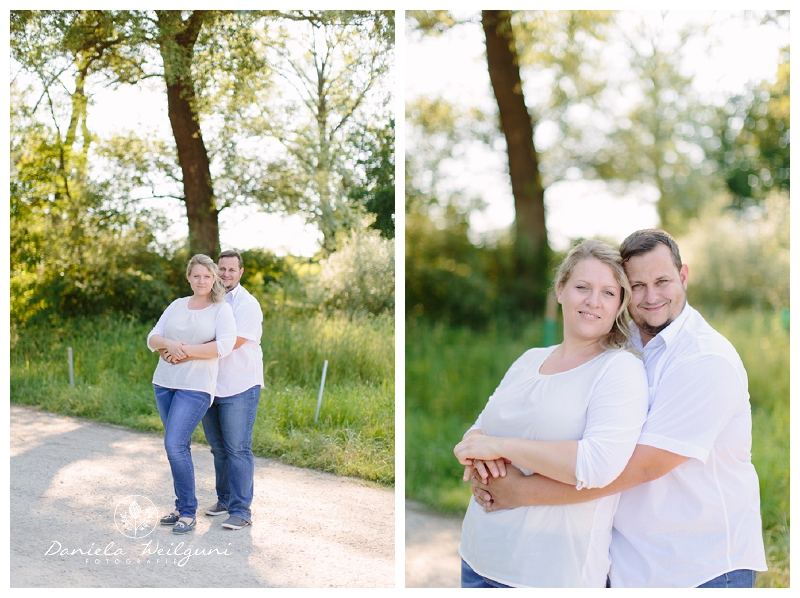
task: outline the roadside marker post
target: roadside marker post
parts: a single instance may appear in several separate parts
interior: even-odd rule
[[[318,400],[315,417],[315,423],[317,423],[319,415],[321,404],[324,386],[328,364],[328,360],[325,360],[324,363],[322,375],[321,383],[319,391]]]
[[[68,359],[69,377],[70,387],[74,388],[74,377],[73,358],[73,354],[72,347],[68,347]]]

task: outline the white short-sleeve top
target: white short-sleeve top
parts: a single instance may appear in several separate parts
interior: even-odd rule
[[[610,577],[611,587],[695,587],[725,573],[739,569],[766,570],[761,521],[758,477],[751,461],[751,414],[746,371],[734,347],[687,304],[679,317],[643,347],[637,327],[632,323],[634,345],[642,350],[650,387],[649,413],[638,442],[690,458],[662,477],[622,493],[614,524]]]
[[[260,345],[263,316],[259,302],[238,283],[235,288],[226,294],[226,301],[231,305],[236,325],[236,336],[248,339],[244,344],[219,360],[219,372],[215,394],[218,397],[228,397],[239,394],[257,385],[263,387],[264,383],[262,350]]]
[[[236,326],[230,305],[226,302],[214,303],[201,310],[189,310],[188,305],[190,297],[184,297],[176,300],[168,306],[148,336],[148,347],[154,351],[149,339],[155,334],[170,340],[177,340],[195,345],[217,340],[218,358],[190,360],[175,364],[170,363],[160,358],[152,380],[153,384],[172,389],[194,390],[209,393],[213,401],[218,371],[218,359],[229,354],[233,348],[236,337]]]
[[[546,441],[577,440],[578,444],[576,472],[579,487],[602,487],[613,481],[623,470],[633,451],[647,412],[647,381],[642,361],[628,351],[607,351],[586,363],[568,371],[550,375],[539,374],[539,368],[555,347],[530,349],[512,365],[480,416],[483,434]],[[460,556],[480,575],[514,587],[604,587],[608,570],[612,520],[620,495],[614,495],[596,500],[570,505],[526,507],[487,513],[472,498],[463,523]]]

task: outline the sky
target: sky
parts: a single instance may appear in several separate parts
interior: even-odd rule
[[[418,96],[441,97],[460,105],[478,107],[491,113],[496,111],[485,62],[484,40],[478,13],[461,13],[465,16],[475,14],[475,22],[463,25],[440,37],[421,37],[408,32],[405,61],[405,98]],[[748,82],[758,82],[775,76],[779,48],[789,42],[789,35],[771,27],[743,26],[741,22],[725,19],[725,14],[696,11],[673,13],[667,22],[670,28],[692,20],[700,21],[709,20],[717,24],[713,30],[721,43],[708,56],[701,44],[686,47],[685,70],[694,73],[697,90],[711,97],[722,93],[743,91]],[[567,249],[571,239],[579,237],[600,237],[620,241],[632,231],[658,225],[656,206],[658,191],[641,187],[636,195],[616,196],[607,191],[604,182],[579,181],[558,183],[547,189],[545,195],[547,229],[551,246],[557,250]],[[489,206],[484,212],[471,214],[470,225],[477,233],[485,233],[508,227],[515,219],[505,153],[487,149],[469,151],[451,174],[462,188],[466,187],[482,197]]]

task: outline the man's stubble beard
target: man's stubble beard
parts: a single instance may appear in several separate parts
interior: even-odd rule
[[[650,325],[645,322],[638,323],[634,318],[634,322],[639,330],[644,332],[648,335],[654,337],[657,335],[672,323],[673,320],[670,320],[658,326],[654,326]]]

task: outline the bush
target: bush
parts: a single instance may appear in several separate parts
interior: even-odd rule
[[[763,208],[751,208],[743,213],[722,210],[718,205],[709,206],[691,226],[687,237],[679,240],[683,259],[690,267],[688,298],[691,303],[714,309],[734,309],[743,308],[764,309],[789,307],[789,198],[782,195],[775,195],[766,200]]]
[[[395,302],[394,251],[395,244],[393,239],[384,239],[379,232],[373,229],[353,230],[343,242],[340,249],[321,261],[320,265],[321,269],[312,286],[310,294],[320,305],[352,315],[365,312],[375,314],[393,311]]]
[[[468,237],[468,225],[465,221],[449,223],[445,228],[439,228],[426,216],[408,214],[406,226],[406,315],[411,319],[422,317],[435,321],[480,328],[498,314],[508,314],[510,305],[514,302],[512,287],[514,280],[510,246],[502,245],[494,249],[472,245]]]

